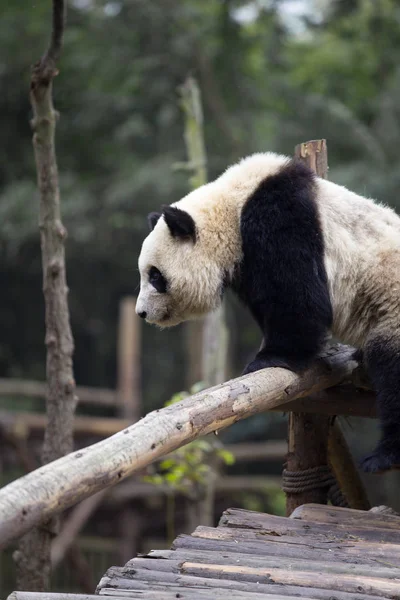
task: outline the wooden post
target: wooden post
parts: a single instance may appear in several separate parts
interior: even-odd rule
[[[138,421],[141,415],[140,350],[140,321],[135,311],[136,299],[132,297],[125,297],[120,304],[120,311],[118,333],[117,364],[118,376],[118,390],[119,416],[126,419],[130,419],[132,423]],[[138,544],[141,528],[141,521],[139,511],[134,507],[130,505],[128,500],[120,512],[118,519],[120,540],[119,552],[121,564],[124,564],[138,553]]]
[[[368,499],[367,494],[358,471],[355,465],[339,422],[336,419],[331,428],[330,428],[328,444],[328,456],[331,467],[338,484],[350,507],[354,509],[365,510],[370,510],[371,506]]]
[[[305,471],[310,469],[330,466],[333,474],[350,507],[369,510],[369,503],[365,490],[342,432],[339,423],[329,416],[299,413],[289,413],[289,442],[287,466],[287,470],[293,472]],[[295,147],[295,156],[303,161],[323,179],[327,179],[328,166],[326,141],[322,139],[305,142]],[[286,511],[289,516],[295,508],[306,503],[315,503],[326,504],[328,497],[328,487],[309,490],[299,493],[287,493]]]
[[[135,312],[136,300],[132,297],[125,297],[120,304],[120,312],[118,332],[117,366],[118,372],[118,392],[119,414],[122,418],[131,419],[133,423],[140,418],[141,406],[140,363],[140,326],[139,319]]]
[[[188,323],[186,327],[188,337],[189,377],[189,386],[201,380],[209,386],[217,385],[225,380],[226,371],[228,340],[228,334],[225,322],[225,307],[223,302],[219,309],[200,321]],[[204,140],[203,127],[203,115],[200,90],[194,78],[188,77],[181,89],[181,103],[185,117],[185,142],[189,161],[183,166],[191,172],[189,182],[193,190],[207,183],[207,158]],[[211,472],[206,486],[200,484],[187,505],[187,520],[188,528],[191,532],[199,523],[206,526],[212,526],[214,519],[214,508],[215,484],[217,477],[216,469],[211,468]]]
[[[292,472],[305,471],[312,468],[328,466],[328,454],[327,447],[329,432],[329,425],[331,417],[301,413],[289,413],[289,420],[287,471]],[[317,173],[319,177],[326,179],[328,170],[327,157],[327,148],[325,140],[314,140],[297,145],[295,149],[295,156],[304,162]],[[289,516],[294,509],[305,503],[314,503],[327,504],[328,487],[299,492],[286,492],[286,512]]]

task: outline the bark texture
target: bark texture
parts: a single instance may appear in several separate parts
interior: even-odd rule
[[[34,65],[31,77],[30,98],[33,111],[32,127],[34,132],[33,141],[40,195],[40,214],[39,223],[42,254],[43,284],[45,307],[47,358],[46,362],[47,384],[46,398],[48,423],[45,431],[42,455],[43,463],[48,463],[73,450],[73,418],[76,401],[72,362],[73,342],[69,319],[64,246],[66,231],[61,221],[58,175],[55,146],[55,132],[57,116],[53,106],[52,95],[52,79],[58,74],[56,63],[61,50],[66,17],[66,2],[62,0],[53,0],[53,25],[49,49],[39,62]],[[19,548],[14,555],[17,566],[17,588],[39,591],[47,590],[50,582],[50,553],[51,541],[57,529],[57,522],[52,520],[33,530],[21,540]]]

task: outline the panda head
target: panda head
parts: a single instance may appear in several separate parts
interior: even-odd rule
[[[140,292],[137,300],[136,313],[148,322],[164,328],[174,326],[183,321],[200,317],[217,308],[221,301],[224,279],[224,270],[208,239],[210,237],[206,227],[202,227],[201,214],[196,221],[187,211],[175,206],[166,206],[161,213],[152,213],[147,217],[151,231],[144,241],[139,258],[140,284]]]

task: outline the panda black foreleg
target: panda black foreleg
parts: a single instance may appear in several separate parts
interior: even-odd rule
[[[362,460],[361,467],[365,472],[380,473],[392,469],[400,468],[400,344],[395,338],[394,331],[386,335],[381,333],[371,338],[367,343],[364,349],[365,366],[377,395],[377,409],[381,427],[381,439],[373,452]]]
[[[264,368],[277,367],[285,368],[300,373],[310,366],[312,362],[318,355],[322,349],[327,338],[328,329],[324,310],[319,319],[318,310],[310,311],[306,317],[303,311],[297,315],[297,308],[291,307],[290,314],[280,314],[283,308],[281,304],[277,311],[277,306],[272,310],[266,311],[263,321],[265,334],[262,345],[255,357],[245,368],[243,374],[254,372]],[[261,318],[256,319],[262,328]]]

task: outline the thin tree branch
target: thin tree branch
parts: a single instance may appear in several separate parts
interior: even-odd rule
[[[53,0],[53,12],[52,33],[50,46],[46,54],[46,58],[53,61],[54,63],[59,59],[62,47],[67,15],[67,2],[63,0]]]
[[[72,363],[73,343],[68,307],[64,243],[67,234],[61,220],[58,172],[55,149],[55,132],[57,116],[53,106],[52,93],[52,80],[58,73],[55,63],[60,54],[66,17],[66,0],[53,0],[53,22],[50,46],[41,60],[34,65],[31,76],[30,97],[34,117],[32,121],[34,149],[40,195],[39,222],[42,255],[43,289],[45,300],[46,342],[47,350],[46,371],[48,388],[46,398],[48,424],[45,431],[42,459],[45,464],[73,450],[73,419],[76,402]],[[48,590],[51,570],[50,553],[51,539],[56,534],[58,523],[53,519],[32,530],[21,540],[19,548],[13,555],[17,566],[17,588],[41,591]]]

